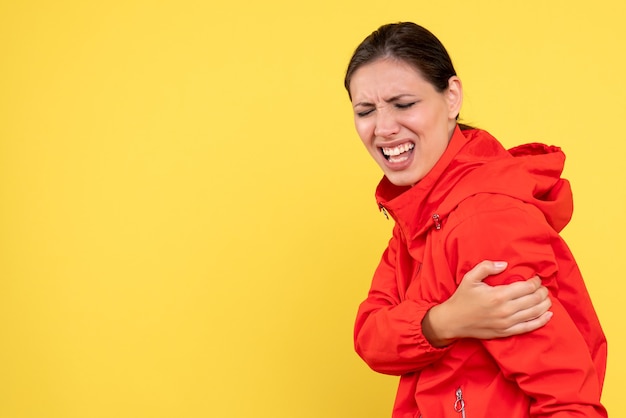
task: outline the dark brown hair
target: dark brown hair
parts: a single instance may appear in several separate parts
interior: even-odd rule
[[[350,83],[355,71],[364,65],[385,58],[395,59],[409,64],[414,68],[440,93],[448,89],[450,77],[455,76],[456,72],[448,52],[436,36],[423,27],[411,22],[400,22],[382,26],[365,38],[356,49],[349,63],[344,80],[344,85],[350,97]],[[466,125],[458,125],[463,129],[472,129]]]

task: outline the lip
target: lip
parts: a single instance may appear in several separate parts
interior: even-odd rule
[[[381,149],[384,148],[393,148],[403,144],[408,143],[415,144],[415,141],[411,139],[407,138],[402,138],[404,139],[397,139],[392,141],[390,140],[381,140],[376,142],[379,142],[376,146]]]

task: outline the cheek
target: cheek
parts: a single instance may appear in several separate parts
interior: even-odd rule
[[[372,130],[371,123],[369,123],[360,119],[355,119],[355,126],[357,133],[362,141],[366,144],[367,144],[372,136],[371,131],[372,133]]]

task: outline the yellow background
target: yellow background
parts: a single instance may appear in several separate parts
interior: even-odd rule
[[[397,378],[372,373],[353,353],[351,332],[356,307],[364,295],[392,226],[377,211],[372,194],[380,173],[357,139],[342,78],[350,54],[361,39],[382,23],[411,19],[433,30],[449,49],[465,87],[464,120],[492,131],[507,146],[538,140],[562,146],[568,155],[566,174],[573,182],[576,206],[573,222],[564,233],[579,261],[609,340],[610,356],[604,398],[610,413],[622,411],[626,350],[624,327],[626,205],[625,138],[622,129],[626,108],[625,4],[622,0],[501,2],[497,1],[271,1],[224,2],[183,0],[143,1],[1,1],[0,10],[0,418],[191,417],[345,418],[389,416]]]

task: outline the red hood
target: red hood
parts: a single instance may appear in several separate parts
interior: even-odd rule
[[[413,187],[401,187],[393,185],[385,176],[377,186],[376,195],[379,206],[390,213],[408,238],[414,238],[434,226],[433,215],[439,215],[439,221],[443,220],[465,199],[479,193],[494,193],[506,195],[534,205],[541,210],[549,223],[556,231],[562,230],[571,219],[573,204],[569,182],[560,177],[566,157],[558,147],[535,143],[519,146],[507,151],[497,140],[488,133],[479,129],[462,131],[457,127],[445,152],[427,176]]]

